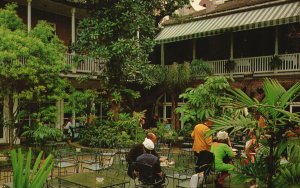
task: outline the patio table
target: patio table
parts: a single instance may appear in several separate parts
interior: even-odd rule
[[[89,173],[82,173],[74,174],[67,176],[62,177],[58,177],[59,185],[60,188],[64,182],[68,183],[69,184],[73,184],[74,186],[92,188],[96,188],[111,187],[116,186],[125,187],[126,184],[130,182],[129,181],[124,179],[119,179],[116,177],[107,176],[99,174],[100,173],[87,172]],[[97,179],[102,179],[101,183],[97,181]]]

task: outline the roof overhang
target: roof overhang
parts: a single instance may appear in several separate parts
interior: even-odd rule
[[[215,35],[230,31],[233,32],[253,29],[273,26],[287,24],[291,23],[300,22],[300,1],[284,1],[284,3],[276,4],[271,4],[268,6],[263,6],[259,8],[255,7],[255,9],[247,9],[245,10],[207,18],[203,17],[198,20],[193,21],[185,23],[170,25],[165,26],[155,38],[156,43],[168,43],[185,40],[204,37],[207,36]]]

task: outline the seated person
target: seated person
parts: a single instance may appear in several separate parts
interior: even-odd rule
[[[229,136],[228,138],[228,133],[224,131],[219,131],[217,134],[217,138],[216,142],[213,142],[210,151],[214,154],[215,160],[215,170],[222,173],[218,178],[216,182],[216,187],[221,188],[223,187],[225,178],[229,175],[227,171],[231,171],[235,168],[234,167],[233,165],[228,163],[228,161],[224,162],[224,159],[227,158],[231,158],[235,156],[235,155],[231,148],[228,144]]]
[[[145,141],[143,143],[144,153],[141,155],[137,157],[136,161],[139,162],[147,164],[152,166],[153,168],[153,177],[155,181],[155,182],[159,181],[162,183],[163,183],[162,179],[164,179],[164,177],[160,166],[160,162],[158,157],[152,154],[152,152],[154,149],[154,144],[150,139],[146,138],[145,137]],[[134,174],[138,175],[135,171]]]
[[[134,178],[133,175],[133,170],[131,164],[136,161],[138,156],[142,155],[144,152],[144,147],[143,143],[139,143],[141,144],[137,144],[132,147],[126,157],[126,160],[128,164],[128,169],[127,173],[129,177]],[[146,134],[146,138],[150,139],[154,144],[156,140],[156,137],[154,133],[149,132],[149,133]],[[153,148],[152,154],[158,157],[159,157],[155,150]]]
[[[253,163],[254,163],[256,150],[258,147],[256,136],[254,130],[250,130],[249,135],[250,139],[246,142],[245,147],[245,153],[248,159],[249,160]]]

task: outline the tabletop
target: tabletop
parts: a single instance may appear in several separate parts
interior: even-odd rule
[[[78,185],[84,187],[94,188],[107,187],[120,186],[125,187],[126,184],[130,182],[128,180],[120,179],[113,177],[102,175],[98,173],[89,172],[87,173],[82,173],[74,174],[67,176],[62,177],[58,177],[58,179],[61,185],[64,182],[73,183],[71,184]]]

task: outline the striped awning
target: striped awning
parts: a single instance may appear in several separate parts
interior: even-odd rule
[[[213,35],[219,34],[228,31],[237,31],[246,30],[265,27],[285,24],[289,23],[300,22],[300,2],[296,1],[284,4],[279,4],[275,5],[247,11],[229,14],[217,17],[209,18],[175,25],[168,25],[164,27],[156,37],[155,40],[158,43],[168,43],[172,42],[179,41]]]

